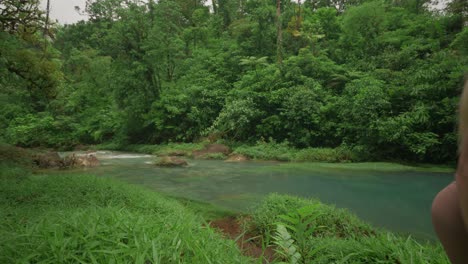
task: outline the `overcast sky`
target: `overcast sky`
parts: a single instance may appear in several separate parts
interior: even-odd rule
[[[74,23],[81,20],[85,20],[86,16],[81,15],[75,11],[75,6],[79,6],[83,11],[84,9],[86,0],[50,0],[51,8],[50,15],[53,20],[57,20],[61,24],[69,24]],[[439,0],[439,3],[432,7],[439,10],[445,7],[447,0]],[[41,5],[45,11],[46,5],[47,0],[41,0]],[[207,5],[211,4],[211,0],[206,1]]]
[[[80,20],[86,19],[86,16],[81,15],[76,12],[74,6],[78,6],[83,10],[85,5],[86,0],[50,0],[50,17],[54,20],[58,20],[62,24],[69,24],[74,23]],[[41,0],[41,6],[45,11],[46,5],[47,0]]]

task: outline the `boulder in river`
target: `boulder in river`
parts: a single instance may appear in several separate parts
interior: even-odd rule
[[[188,164],[186,160],[177,157],[171,156],[164,156],[156,162],[156,165],[162,167],[178,167],[187,166]]]
[[[63,167],[95,167],[100,165],[100,163],[96,156],[93,154],[83,154],[79,155],[73,154],[68,156],[63,159]]]
[[[82,167],[95,167],[100,165],[100,163],[96,156],[93,154],[87,154],[85,155],[81,155],[77,156],[77,160],[76,165]]]
[[[48,152],[44,153],[36,154],[33,159],[36,165],[40,168],[56,168],[63,167],[63,160],[59,155],[57,152]]]
[[[250,160],[245,156],[241,154],[233,154],[229,156],[225,161],[226,162],[242,162]]]

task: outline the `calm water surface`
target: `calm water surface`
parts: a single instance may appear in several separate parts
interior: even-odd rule
[[[184,168],[158,168],[152,164],[154,156],[112,152],[98,152],[97,155],[103,166],[86,170],[97,175],[110,177],[136,184],[143,185],[151,189],[171,195],[203,201],[238,211],[246,211],[268,193],[275,192],[317,198],[326,203],[333,204],[341,208],[346,208],[376,226],[383,227],[397,232],[408,233],[419,238],[430,239],[434,237],[430,219],[430,208],[432,200],[439,190],[453,180],[453,174],[417,171],[403,171],[379,170],[376,164],[375,168],[357,169],[347,169],[340,166],[334,167],[324,167],[319,164],[307,163],[293,164],[289,163],[259,162],[228,163],[221,161],[189,160],[189,166]]]

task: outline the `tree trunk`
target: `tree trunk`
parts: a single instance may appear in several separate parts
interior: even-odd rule
[[[213,13],[216,14],[218,13],[217,4],[216,0],[212,0]]]
[[[150,0],[148,3],[149,13],[150,15],[151,25],[152,27],[154,23],[154,19],[155,15],[154,13],[155,9],[154,11],[155,5],[154,0]]]
[[[277,36],[277,61],[280,66],[282,63],[282,34],[281,17],[280,19],[281,13],[281,0],[276,0],[276,8]]]
[[[47,0],[46,13],[46,17],[44,31],[44,37],[49,34],[48,30],[49,24],[50,5],[50,0]]]
[[[301,24],[302,20],[301,15],[301,0],[298,0],[298,15],[296,17],[296,30],[299,31],[300,29]]]

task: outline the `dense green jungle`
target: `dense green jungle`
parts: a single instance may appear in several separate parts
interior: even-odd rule
[[[50,5],[59,0],[0,0],[0,263],[374,263],[403,264],[450,263],[436,238],[426,239],[369,221],[373,218],[404,227],[404,217],[417,216],[410,227],[416,231],[419,218],[425,233],[430,227],[430,201],[439,189],[452,181],[458,146],[458,103],[468,72],[468,2],[464,0],[296,0],[85,0],[85,6],[75,8],[84,20],[66,24],[52,18]],[[250,204],[239,211],[241,200]],[[401,206],[401,199],[407,199],[408,206]],[[233,207],[214,202],[224,200]],[[166,168],[175,164],[183,168]]]
[[[122,147],[132,144],[158,144],[172,142],[195,142],[205,138],[249,145],[264,143],[282,144],[294,149],[313,148],[331,148],[350,153],[355,160],[381,160],[394,159],[413,162],[444,163],[455,160],[457,147],[456,110],[467,68],[468,54],[467,3],[461,0],[449,1],[444,9],[432,10],[429,2],[420,0],[382,1],[349,0],[292,2],[288,1],[215,1],[209,8],[204,1],[191,0],[155,1],[104,0],[88,1],[83,11],[89,19],[65,26],[46,20],[46,13],[38,8],[38,0],[5,0],[1,12],[0,55],[0,139],[7,143],[24,147],[42,147],[70,149],[77,145],[112,143]]]

